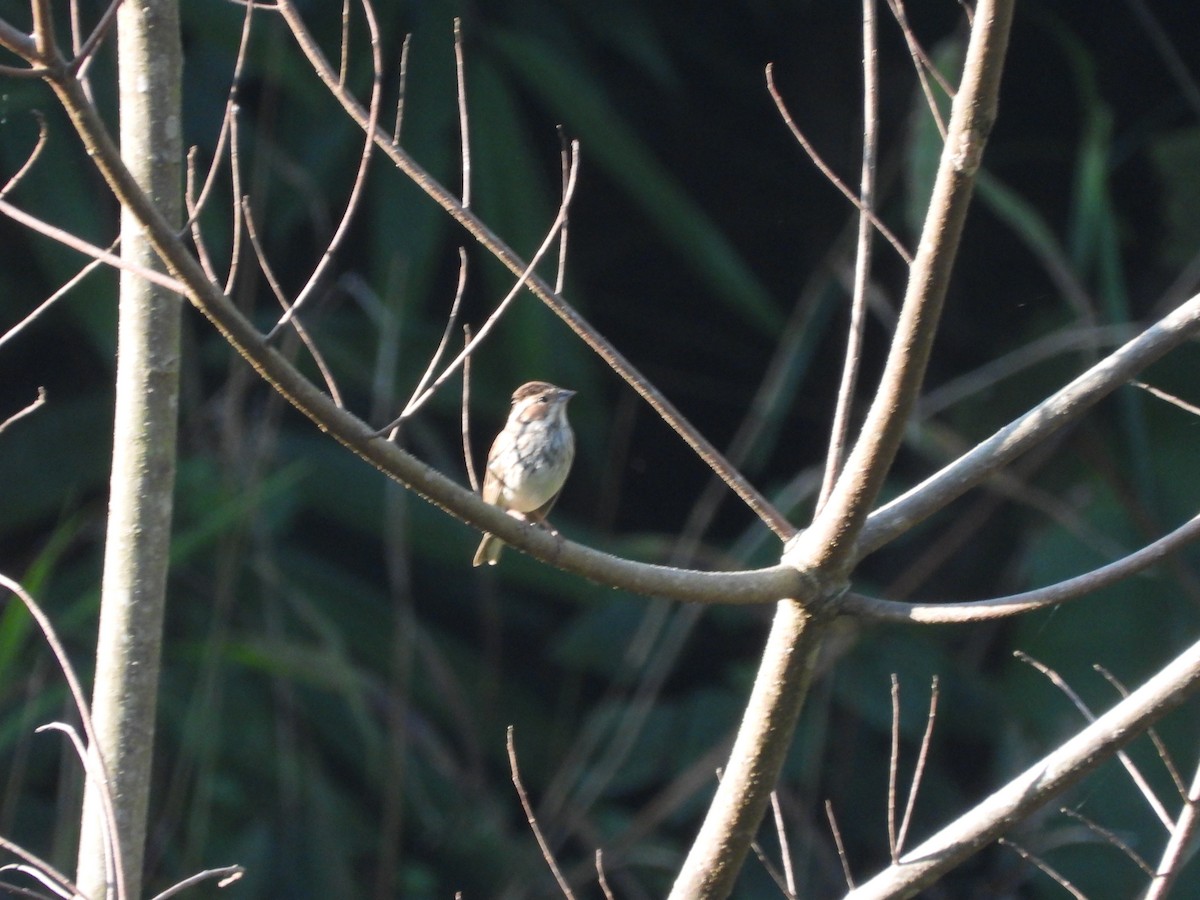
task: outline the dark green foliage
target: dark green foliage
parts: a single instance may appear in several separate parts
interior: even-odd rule
[[[766,610],[691,611],[601,589],[508,551],[496,572],[469,567],[477,534],[388,482],[279,403],[198,315],[189,317],[183,427],[149,863],[158,888],[203,868],[239,862],[249,870],[235,897],[519,897],[556,895],[509,781],[504,729],[514,724],[523,778],[560,861],[588,897],[597,847],[619,897],[662,896],[695,830],[751,684],[766,629]],[[451,18],[463,14],[475,209],[520,255],[530,256],[556,214],[560,137],[582,141],[581,180],[572,213],[566,296],[721,447],[731,441],[790,317],[804,317],[747,471],[767,490],[779,490],[823,457],[845,332],[844,249],[834,252],[852,211],[810,167],[769,104],[761,72],[768,61],[799,124],[848,182],[858,173],[858,7],[840,4],[725,4],[681,18],[678,4],[523,1],[509,4],[381,3],[389,123],[402,35],[413,32],[402,144],[452,191],[461,189]],[[1047,335],[1081,325],[1147,321],[1196,289],[1196,279],[1163,293],[1197,256],[1197,115],[1125,5],[1020,7],[1000,113],[928,379],[932,390]],[[858,878],[887,864],[885,820],[892,672],[901,678],[901,800],[924,728],[930,678],[940,681],[939,715],[910,838],[913,845],[1079,728],[1082,718],[1050,683],[1010,656],[1017,648],[1056,668],[1099,712],[1116,697],[1093,663],[1135,686],[1198,634],[1194,552],[1071,607],[1007,622],[959,628],[838,628],[794,743],[780,791],[805,896],[836,896],[841,879],[821,804],[831,799]],[[998,503],[956,544],[990,495],[979,490],[865,562],[853,587],[879,595],[961,600],[1010,593],[1076,575],[1144,544],[1196,512],[1196,416],[1127,387],[1018,474],[1028,493]],[[95,628],[110,438],[115,276],[100,271],[0,352],[0,420],[48,387],[50,404],[0,435],[0,565],[41,599],[86,675]],[[524,295],[472,362],[472,443],[478,467],[516,384],[536,376],[574,387],[579,456],[553,521],[570,538],[662,563],[709,477],[702,465],[551,313]],[[378,154],[348,244],[303,319],[334,370],[348,406],[380,426],[398,411],[437,347],[453,295],[460,244],[471,261],[462,318],[477,328],[513,280]],[[239,94],[242,180],[273,268],[291,296],[304,284],[343,211],[362,141],[308,69],[281,21],[261,12]],[[0,614],[0,831],[70,870],[78,781],[56,735],[31,736],[32,725],[64,716],[64,691],[27,616],[9,599]],[[115,210],[45,87],[6,79],[0,92],[0,163],[7,178],[37,137],[30,109],[48,114],[50,147],[10,200],[103,246],[116,234]],[[888,489],[893,496],[1019,414],[1105,352],[1108,338],[1017,368],[915,427]],[[883,215],[911,246],[939,149],[891,20],[881,22]],[[210,162],[242,20],[241,6],[185,2],[186,136]],[[1124,857],[1051,810],[1014,836],[1095,896],[1131,896],[1145,881]],[[78,270],[76,254],[0,220],[0,328],[5,330]],[[1063,799],[1156,860],[1162,831],[1115,764]],[[992,848],[946,882],[944,896],[1059,896],[1058,889],[1007,850]],[[457,377],[404,430],[405,446],[463,483]],[[724,501],[704,540],[704,564],[769,564],[778,549],[743,511]],[[919,36],[951,73],[962,50],[958,8],[912,9]],[[1197,404],[1196,349],[1186,347],[1145,374],[1145,380]],[[219,271],[229,265],[231,191],[221,178],[201,222]],[[279,309],[245,248],[234,296],[266,328]],[[1196,17],[1158,4],[1182,59],[1199,58]],[[878,288],[893,306],[903,292],[903,268],[882,240],[876,246]],[[859,396],[869,399],[887,343],[884,326],[871,320]],[[305,4],[327,54],[337,59],[338,4]],[[1187,714],[1161,728],[1186,773],[1198,734]],[[351,84],[365,97],[369,78],[361,13],[354,12]],[[111,57],[104,52],[94,69],[100,104],[111,122]],[[752,860],[738,897],[780,895]],[[1092,309],[1068,303],[1044,261],[1060,264]],[[1149,753],[1134,750],[1173,812],[1179,804]],[[801,492],[780,500],[803,523],[813,499]],[[316,378],[306,350],[283,343]]]

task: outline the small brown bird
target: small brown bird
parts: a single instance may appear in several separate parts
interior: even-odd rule
[[[566,406],[576,392],[536,381],[523,384],[513,394],[512,405],[506,424],[496,438],[489,453],[482,493],[484,501],[516,514],[521,519],[544,525],[547,516],[560,494],[573,462],[575,449],[574,434],[567,419]],[[473,559],[473,566],[496,565],[504,543],[493,535],[485,534]]]

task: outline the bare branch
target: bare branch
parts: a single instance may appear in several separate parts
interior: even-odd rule
[[[527,277],[529,289],[558,316],[647,402],[651,407],[697,454],[701,459],[724,479],[741,499],[780,537],[787,538],[795,533],[795,528],[724,457],[621,353],[606,340],[572,307],[535,274]],[[514,274],[522,275],[529,267],[480,220],[391,140],[389,135],[376,128],[375,140],[397,167],[451,216],[472,234],[481,245]],[[276,7],[284,17],[297,41],[319,77],[359,127],[366,127],[368,116],[356,99],[338,87],[334,73],[321,51],[307,30],[292,0],[280,0]]]
[[[825,162],[792,118],[774,82],[773,64],[767,64],[766,75],[768,90],[783,120],[815,166],[824,174],[829,182],[839,190],[847,200],[869,219],[905,262],[911,265],[913,261],[912,255],[899,239],[845,183]]]
[[[533,271],[551,247],[556,236],[565,223],[568,209],[576,187],[579,163],[577,143],[572,145],[574,156],[571,175],[557,214],[540,246],[514,285],[463,350],[423,392],[411,399],[397,419],[381,430],[388,431],[396,426],[404,419],[413,415],[458,368],[492,330],[503,314],[533,277]]]
[[[392,143],[399,147],[401,135],[407,84],[407,70],[412,36],[409,32],[405,37],[402,46],[398,80],[398,94]]]
[[[1200,642],[1193,644],[1124,700],[978,804],[901,858],[900,864],[888,868],[846,896],[846,900],[912,896],[1002,835],[1011,825],[1023,819],[1060,792],[1077,783],[1156,720],[1182,704],[1200,685]]]
[[[285,311],[285,319],[294,306],[289,308],[288,301],[266,256],[265,250],[258,236],[248,196],[243,199],[242,212],[247,234],[250,239],[262,272],[278,301]],[[291,323],[296,333],[312,357],[321,374],[331,398],[338,408],[345,406],[331,368],[326,363],[323,355],[299,319],[293,319]]]
[[[1147,733],[1155,747],[1160,759],[1172,780],[1181,799],[1186,800],[1188,792],[1180,773],[1159,734],[1157,728],[1150,728]],[[1094,664],[1093,668],[1115,688],[1121,697],[1127,697],[1129,692],[1126,686],[1101,664]]]
[[[559,867],[541,831],[520,776],[514,742],[514,727],[510,725],[507,729],[507,750],[512,780],[529,825],[541,850],[543,857],[550,869],[563,895],[570,900],[574,900],[574,896]]]
[[[838,857],[841,863],[844,877],[847,887],[852,889],[856,886],[850,868],[844,845],[832,806],[832,801],[826,800],[824,804],[826,815],[834,841]]]
[[[68,71],[82,81],[86,81],[86,72],[94,58],[98,48],[111,29],[115,20],[117,11],[121,4],[122,0],[112,0],[99,21],[84,43],[75,50],[75,58],[71,61]]]
[[[1000,838],[998,843],[1013,850],[1018,856],[1044,873],[1077,900],[1088,900],[1087,896],[1073,886],[1069,880],[1043,860],[1009,839]]]
[[[462,195],[461,202],[464,209],[470,209],[471,179],[471,167],[468,106],[466,97],[465,70],[462,37],[461,18],[455,16],[453,23],[454,49],[461,150]]]
[[[781,862],[783,867],[784,887],[788,897],[798,897],[798,892],[794,869],[783,815],[777,791],[771,791],[771,806],[776,833],[780,848]]]
[[[1093,406],[1144,369],[1186,341],[1200,329],[1200,295],[1196,295],[1022,416],[976,446],[953,463],[871,514],[861,534],[856,555],[860,558],[877,549],[945,506],[1038,443],[1078,419]]]
[[[899,863],[899,848],[896,829],[896,787],[898,778],[899,756],[900,710],[899,680],[896,673],[892,673],[890,694],[892,715],[890,732],[891,738],[889,758],[887,801],[887,826],[889,851],[893,865]]]
[[[44,387],[38,387],[36,399],[29,404],[0,423],[0,435],[9,427],[21,419],[31,414],[41,407],[46,403],[47,395]]]
[[[469,411],[471,366],[471,357],[467,356],[464,361],[463,368],[463,385],[461,407],[461,428],[465,465],[471,490],[475,493],[480,493],[480,487],[473,459],[473,454],[470,443]],[[469,344],[471,339],[471,330],[468,324],[464,329],[464,342]]]
[[[905,843],[927,759],[936,717],[939,694],[939,684],[938,677],[934,675],[931,682],[930,704],[926,724],[913,773],[913,777],[906,803],[905,811],[897,837],[897,845],[902,852]]]
[[[1037,670],[1065,695],[1088,722],[1094,722],[1096,718],[1084,701],[1063,677],[1052,668],[1021,651],[1015,651],[1014,656]],[[1176,824],[1168,811],[1153,789],[1129,757],[1122,750],[1116,755],[1129,775],[1141,792],[1168,832],[1172,831]]]
[[[96,259],[86,265],[62,286],[42,302],[19,322],[14,325],[0,337],[0,348],[16,337],[34,322],[58,300],[64,297],[90,273],[103,264],[102,260]],[[120,241],[113,243],[108,249],[111,254]]]
[[[406,410],[412,407],[415,401],[427,388],[435,370],[444,353],[457,320],[467,281],[468,259],[465,248],[460,247],[458,252],[459,256],[459,276],[452,304],[442,336],[423,374],[405,406]],[[404,416],[402,415],[390,428],[389,440],[393,440]],[[464,367],[471,357],[464,348],[463,363]],[[471,347],[471,339],[467,338],[467,347]]]
[[[68,656],[49,619],[36,601],[19,583],[0,573],[0,585],[18,597],[34,619],[53,654],[64,677],[91,749],[89,756],[95,767],[89,766],[92,781],[96,786],[105,823],[104,831],[108,834],[112,843],[111,851],[115,859],[123,859],[119,839],[116,813],[106,763],[99,751],[99,742],[82,687]],[[125,900],[126,896],[123,867],[118,865],[113,872],[118,900]],[[70,884],[65,878],[43,863],[36,861],[35,865]],[[1,840],[0,845],[12,850],[17,846]],[[17,849],[18,854],[27,859],[31,856]]]
[[[10,51],[33,65],[38,55],[38,51],[33,37],[10,25],[6,20],[0,19],[0,46]],[[30,70],[18,69],[14,67],[5,66],[0,68],[0,74],[12,77],[41,77],[45,74],[45,70],[38,67]]]
[[[926,101],[927,106],[943,140],[947,138],[947,128],[931,86],[928,75],[932,75],[946,95],[953,98],[955,91],[930,59],[917,39],[908,20],[902,0],[887,0],[894,18],[901,30],[913,61],[913,66]]]
[[[1121,559],[1074,578],[1045,587],[1005,597],[957,603],[912,604],[867,597],[861,594],[847,593],[839,601],[842,612],[883,620],[946,624],[986,620],[1006,617],[1074,600],[1124,579],[1158,562],[1200,535],[1200,514],[1161,538]]]
[[[842,469],[849,430],[849,423],[860,367],[865,328],[867,297],[870,281],[873,241],[872,218],[874,210],[878,119],[878,71],[875,14],[875,0],[863,0],[863,64],[864,78],[863,141],[860,186],[861,205],[859,219],[855,272],[847,342],[822,484],[817,503],[817,510],[824,506]]]
[[[1145,900],[1161,900],[1166,897],[1188,858],[1188,848],[1192,846],[1195,835],[1200,824],[1200,766],[1198,766],[1184,806],[1181,811],[1156,870],[1154,878],[1144,896]]]
[[[195,234],[199,231],[194,226],[196,219],[207,203],[221,161],[225,155],[227,143],[232,146],[231,162],[234,168],[233,174],[234,186],[233,192],[235,216],[239,207],[242,194],[238,181],[236,165],[237,153],[237,140],[230,135],[235,130],[238,105],[237,98],[242,75],[245,67],[250,38],[253,11],[257,8],[255,3],[247,3],[225,107],[211,163],[198,197],[192,204],[194,174],[191,163],[197,148],[192,147],[188,157],[189,164],[188,203],[189,219],[184,224],[184,229],[192,227]],[[240,232],[235,232],[233,256],[236,260]],[[235,219],[235,227],[239,224]]]
[[[67,900],[72,900],[79,895],[76,886],[63,875],[20,846],[0,837],[0,846],[31,863],[28,865],[11,863],[0,866],[0,872],[15,872],[27,875],[39,882],[56,895]],[[8,882],[1,883],[5,890],[23,896],[43,900],[44,895],[33,890],[22,888]]]
[[[1120,839],[1117,834],[1110,829],[1105,828],[1078,811],[1063,807],[1060,812],[1081,824],[1100,838],[1120,851],[1148,875],[1153,877],[1154,871],[1144,859],[1126,842]]]
[[[1189,403],[1174,395],[1137,380],[1130,383],[1134,386],[1144,390],[1156,397],[1178,407],[1195,416],[1200,416],[1200,406]]]
[[[268,341],[274,339],[292,318],[296,315],[303,304],[314,295],[317,287],[323,280],[349,230],[350,224],[360,202],[374,145],[374,135],[377,128],[382,92],[383,65],[382,60],[379,28],[374,9],[369,0],[361,0],[369,29],[373,68],[373,78],[365,140],[354,182],[341,220],[312,274],[296,299],[266,337]]]
[[[0,189],[0,200],[4,197],[19,184],[30,170],[40,156],[45,147],[48,140],[48,129],[43,115],[37,111],[32,112],[37,119],[39,133],[38,138],[28,157],[15,174]]]
[[[595,855],[595,864],[599,886],[606,900],[615,900],[607,882],[604,871],[602,861],[602,851],[597,849]]]
[[[245,870],[240,864],[201,871],[181,881],[155,896],[151,900],[167,900],[198,884],[214,879],[219,879],[217,886],[221,888],[226,887],[240,879],[245,874]]]
[[[171,277],[125,260],[120,257],[89,243],[14,206],[7,201],[0,199],[0,212],[25,226],[81,253],[115,268],[129,271],[148,281],[172,291],[185,294],[186,290],[182,283]]]
[[[356,454],[442,508],[516,547],[562,568],[606,584],[639,593],[703,603],[761,603],[789,597],[803,604],[819,590],[815,578],[805,569],[781,565],[749,572],[700,572],[636,563],[599,553],[515,520],[385,440],[357,417],[340,408],[281,355],[265,344],[255,326],[208,280],[202,268],[123,165],[115,141],[74,80],[48,77],[48,81],[63,105],[93,161],[119,201],[140,222],[156,250],[183,285],[167,278],[169,289],[183,291],[226,339],[288,402]],[[540,280],[530,279],[536,293],[628,379],[640,378],[631,367],[612,351]],[[511,268],[517,258],[440,187],[425,183],[423,187],[460,221],[470,222],[482,242]],[[380,132],[376,139],[389,148],[389,155],[421,182],[429,179]],[[674,425],[700,453],[712,446],[677,416]],[[791,528],[765,500],[757,506],[779,531]],[[760,495],[735,471],[726,471],[739,485],[738,494],[749,502]],[[659,395],[643,383],[638,391],[658,409],[669,409]],[[361,107],[343,96],[360,126],[368,120]],[[322,64],[318,69],[324,82],[329,68]],[[285,3],[279,10],[295,10]]]
[[[979,3],[965,62],[962,84],[953,104],[949,136],[942,155],[917,255],[911,267],[905,298],[878,389],[856,443],[828,501],[809,528],[787,547],[785,558],[799,560],[828,560],[848,569],[855,561],[854,545],[892,465],[923,380],[983,150],[994,120],[1000,79],[1012,18],[1013,0]]]

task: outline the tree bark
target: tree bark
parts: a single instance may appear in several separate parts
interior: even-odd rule
[[[99,746],[90,748],[103,759],[116,809],[125,896],[140,897],[151,768],[165,592],[169,556],[175,464],[179,369],[180,298],[127,272],[121,272],[114,440],[93,707]],[[180,91],[182,61],[176,0],[126,0],[118,15],[121,140],[124,162],[169,222],[182,222],[182,191]],[[89,897],[112,896],[116,880],[111,869],[94,768],[84,798],[77,880],[80,890]],[[122,254],[144,266],[166,271],[131,213],[122,214]]]

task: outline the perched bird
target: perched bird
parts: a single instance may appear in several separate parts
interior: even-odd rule
[[[514,392],[507,422],[496,438],[489,453],[482,493],[484,501],[516,514],[524,520],[543,524],[560,493],[572,465],[575,449],[574,435],[567,418],[566,407],[575,392],[543,382],[536,381],[524,384]],[[473,566],[495,565],[504,544],[492,534],[485,534],[473,559]]]

